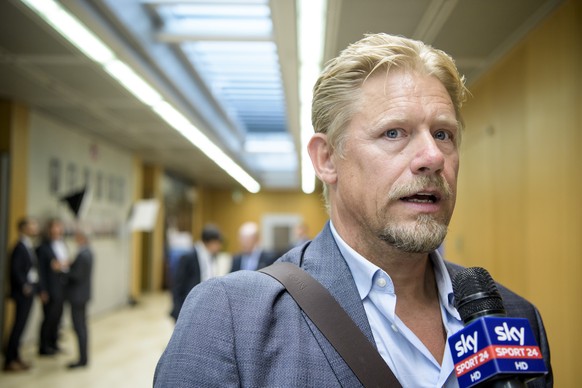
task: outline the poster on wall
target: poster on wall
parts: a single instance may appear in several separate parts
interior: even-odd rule
[[[141,200],[135,203],[132,207],[128,221],[128,225],[131,231],[151,231],[154,229],[157,218],[159,203],[156,199],[148,199],[146,200]]]

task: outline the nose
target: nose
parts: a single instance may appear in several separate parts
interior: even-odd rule
[[[415,139],[415,144],[413,158],[411,162],[411,169],[414,174],[423,174],[425,175],[439,173],[443,170],[445,163],[445,156],[443,152],[439,147],[436,141],[430,132],[424,133]]]

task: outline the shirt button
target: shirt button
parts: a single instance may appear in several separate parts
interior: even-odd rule
[[[391,324],[391,327],[394,332],[398,333],[398,329],[395,324]]]
[[[379,278],[377,281],[377,285],[382,288],[386,286],[387,282],[386,279],[382,278]]]

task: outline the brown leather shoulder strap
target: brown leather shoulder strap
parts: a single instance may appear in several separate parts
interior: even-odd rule
[[[319,329],[348,365],[360,381],[366,388],[379,387],[402,387],[393,373],[376,349],[334,298],[323,286],[304,270],[294,264],[285,262],[279,262],[260,270],[260,271],[278,280],[286,289],[299,306]]]

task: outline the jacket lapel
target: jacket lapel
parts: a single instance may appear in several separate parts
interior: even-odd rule
[[[328,223],[322,231],[305,250],[301,267],[308,272],[327,289],[375,347],[373,336],[364,308],[351,273],[333,238],[330,227]],[[312,331],[342,386],[357,386],[361,385],[349,367],[316,327],[308,320]]]

